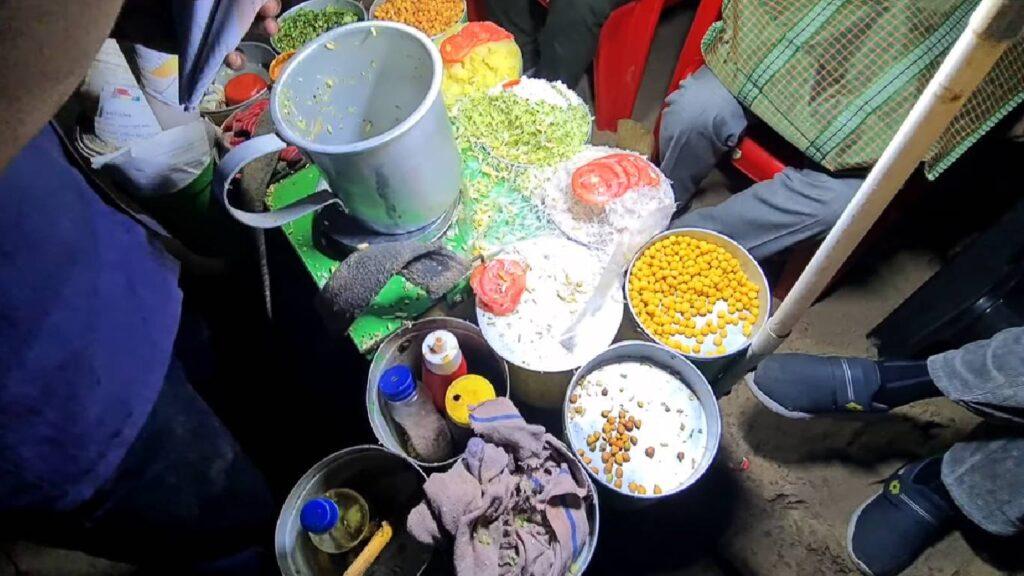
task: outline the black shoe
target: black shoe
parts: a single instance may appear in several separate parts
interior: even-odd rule
[[[941,456],[906,465],[887,479],[880,492],[866,502],[853,514],[848,528],[847,549],[852,560],[863,573],[874,576],[890,576],[898,574],[908,567],[929,547],[951,531],[956,508],[941,482],[940,476]]]
[[[776,354],[762,361],[752,379],[748,379],[749,387],[757,398],[767,407],[774,412],[790,418],[809,418],[816,414],[850,412],[883,412],[889,408],[871,400],[881,386],[877,364],[873,361],[861,358],[829,357],[800,354]]]

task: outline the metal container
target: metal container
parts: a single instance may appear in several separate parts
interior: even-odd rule
[[[721,436],[721,420],[716,398],[706,378],[692,363],[681,355],[665,347],[653,343],[637,341],[627,341],[615,344],[585,364],[574,375],[563,400],[562,416],[565,433],[570,450],[594,481],[608,495],[607,502],[628,507],[643,505],[681,493],[696,482],[709,468],[717,452]],[[570,412],[575,406],[571,401],[571,396],[575,393],[580,382],[599,368],[628,361],[642,362],[661,369],[676,377],[682,383],[678,393],[680,397],[660,397],[654,400],[658,403],[656,410],[663,402],[667,405],[675,400],[682,400],[682,396],[692,394],[706,418],[704,433],[706,438],[704,451],[691,470],[690,474],[684,481],[661,494],[634,494],[614,488],[603,475],[594,473],[582,460],[578,452],[581,448],[588,454],[586,438],[591,431],[572,418]],[[634,460],[645,458],[642,450],[643,446],[638,444],[632,452]],[[644,382],[628,381],[623,385],[634,391],[643,386]],[[663,450],[671,448],[658,447]]]
[[[442,69],[439,51],[425,34],[403,24],[375,21],[350,24],[325,33],[296,53],[272,89],[270,109],[277,134],[258,136],[239,145],[223,158],[215,174],[214,189],[235,219],[259,229],[277,227],[328,204],[339,202],[351,216],[373,231],[385,234],[401,234],[425,227],[444,215],[457,202],[461,180],[461,160],[440,92]],[[257,157],[281,150],[289,144],[297,145],[318,166],[329,188],[273,212],[253,213],[237,208],[225,197],[228,184],[244,165]]]
[[[751,333],[743,345],[721,356],[710,357],[688,354],[682,354],[698,368],[710,382],[715,383],[717,377],[733,362],[746,353],[750,341],[757,332],[763,328],[767,321],[771,304],[770,288],[761,267],[747,251],[734,241],[725,236],[708,230],[692,228],[683,228],[666,231],[649,240],[635,255],[627,271],[626,294],[625,298],[632,322],[630,327],[633,334],[661,345],[659,341],[641,325],[628,294],[628,286],[637,260],[650,246],[667,237],[675,235],[683,235],[711,242],[723,248],[739,261],[741,269],[748,278],[759,286],[758,300],[760,313]],[[720,394],[725,392],[715,389]]]
[[[584,476],[587,486],[588,492],[591,496],[587,505],[586,513],[590,525],[589,536],[584,547],[577,555],[571,564],[566,576],[578,576],[584,573],[590,562],[597,547],[600,525],[599,500],[598,492],[590,476],[584,470]],[[570,451],[557,444],[554,449],[568,462],[574,461],[575,457]]]
[[[377,446],[357,446],[340,451],[315,464],[293,487],[282,508],[275,531],[275,548],[278,565],[283,576],[336,576],[345,570],[345,555],[329,556],[316,548],[300,525],[300,510],[306,502],[323,494],[329,489],[343,487],[357,491],[367,502],[373,519],[389,521],[395,534],[375,562],[372,574],[420,574],[430,559],[433,549],[418,542],[405,530],[407,514],[426,497],[422,488],[427,477],[410,459]]]
[[[272,49],[264,44],[256,42],[241,42],[236,49],[242,53],[246,62],[240,70],[234,70],[224,65],[219,68],[215,77],[213,83],[224,87],[233,77],[247,73],[254,73],[258,75],[270,84],[269,66],[276,55]],[[235,112],[247,107],[258,100],[266,97],[266,91],[263,91],[244,102],[212,111],[201,111],[202,115],[218,126]]]
[[[282,23],[287,20],[289,16],[300,10],[322,10],[329,7],[335,7],[349,10],[356,13],[358,17],[358,21],[367,21],[367,14],[366,10],[362,4],[353,0],[307,0],[298,4],[282,13],[278,18],[278,22]],[[274,40],[272,36],[270,40],[272,47],[278,53],[283,52]]]
[[[432,40],[437,40],[442,38],[456,26],[460,24],[468,22],[468,12],[465,0],[463,0],[462,5],[463,6],[462,15],[453,25],[444,31],[431,37]],[[378,20],[375,14],[377,9],[388,0],[375,0],[370,4],[369,17],[372,20]]]
[[[489,380],[494,387],[497,395],[508,397],[510,388],[508,368],[504,360],[491,349],[477,327],[466,321],[444,317],[421,319],[392,335],[380,345],[374,356],[369,369],[366,396],[367,411],[372,430],[377,438],[387,449],[407,455],[402,431],[390,414],[388,405],[379,392],[377,384],[384,371],[398,364],[409,366],[415,374],[420,374],[422,359],[421,344],[428,334],[436,330],[446,330],[454,334],[458,341],[470,374],[477,374]],[[464,446],[456,446],[453,457],[443,462],[429,462],[413,459],[419,466],[426,468],[448,468],[461,456]]]

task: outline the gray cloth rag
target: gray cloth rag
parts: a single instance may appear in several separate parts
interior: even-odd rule
[[[499,398],[477,406],[471,414],[471,425],[477,436],[470,440],[462,459],[448,472],[431,474],[425,485],[426,501],[414,508],[407,521],[408,530],[419,541],[434,545],[442,544],[449,534],[454,540],[454,558],[456,573],[461,576],[563,576],[587,543],[589,528],[586,507],[589,497],[585,473],[561,442],[545,432],[544,428],[526,423],[508,398]]]
[[[421,287],[434,299],[440,298],[468,273],[470,264],[439,244],[424,244],[413,241],[375,245],[352,254],[341,263],[321,290],[317,298],[317,306],[322,313],[329,318],[354,316],[367,307],[393,275],[400,274],[412,283]]]

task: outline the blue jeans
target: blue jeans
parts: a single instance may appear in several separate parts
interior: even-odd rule
[[[802,241],[824,235],[832,228],[862,182],[860,178],[839,178],[816,170],[787,168],[772,179],[756,183],[716,206],[689,211],[674,221],[669,228],[695,227],[716,231],[734,240],[746,248],[755,259],[762,260]],[[689,203],[701,182],[724,155],[735,147],[748,123],[744,109],[708,67],[702,67],[684,81],[669,97],[661,119],[660,138],[661,169],[672,182],[677,202],[685,205]]]
[[[1020,533],[1024,528],[1024,412],[1024,327],[1003,330],[990,339],[971,343],[959,349],[931,357],[928,361],[929,372],[937,386],[946,396],[994,422],[1010,425],[991,437],[967,440],[956,444],[945,454],[942,465],[942,478],[955,503],[969,519],[988,532],[1004,536]]]

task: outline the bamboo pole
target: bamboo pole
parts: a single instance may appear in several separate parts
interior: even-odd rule
[[[745,357],[724,374],[720,383],[728,388],[765,357],[775,351],[818,297],[924,157],[1011,42],[1019,37],[1024,26],[1024,0],[982,0],[961,35],[836,224],[827,236],[779,308],[753,340]]]

